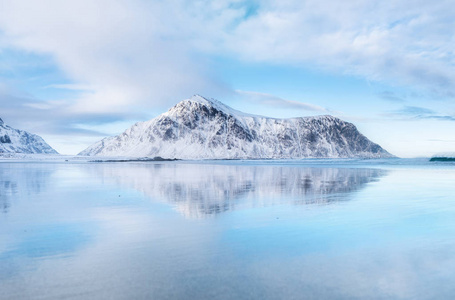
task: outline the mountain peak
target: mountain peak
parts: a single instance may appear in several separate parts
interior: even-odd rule
[[[202,96],[198,94],[194,94],[191,98],[183,101],[188,101],[202,104],[207,105],[224,110],[233,110],[232,108],[221,102],[213,98],[207,98]]]
[[[187,101],[190,102],[197,103],[205,105],[213,106],[214,107],[219,106],[223,107],[227,107],[226,105],[215,99],[211,98],[207,98],[202,96],[198,94],[196,94],[194,95],[188,99],[181,101],[183,102]]]
[[[204,102],[211,102],[210,100],[206,98],[199,94],[194,94],[193,96],[188,99],[187,100]]]
[[[4,123],[4,122],[0,117],[0,125],[3,125]]]
[[[229,115],[257,117],[258,116],[248,114],[234,109],[227,105],[213,98],[207,98],[202,96],[198,94],[196,94],[191,97],[187,99],[183,100],[178,103],[173,107],[166,113],[163,115],[170,115],[186,113],[199,110],[203,107],[210,109],[214,109],[220,111]]]

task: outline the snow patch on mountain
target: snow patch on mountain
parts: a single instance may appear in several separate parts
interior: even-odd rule
[[[136,123],[120,135],[103,139],[80,153],[87,156],[123,156],[140,157],[144,156],[185,159],[272,159],[295,158],[351,158],[355,157],[370,158],[394,157],[378,145],[370,141],[358,131],[354,125],[329,115],[313,117],[305,117],[285,119],[280,119],[248,114],[235,110],[216,100],[196,95],[188,99],[181,101],[168,111],[149,121]]]

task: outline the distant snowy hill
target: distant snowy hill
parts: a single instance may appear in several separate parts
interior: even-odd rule
[[[40,136],[16,129],[4,124],[3,120],[0,118],[0,153],[15,153],[38,154],[59,154],[55,150],[46,143]]]
[[[304,117],[285,119],[279,119],[247,114],[235,110],[214,99],[207,99],[196,94],[191,98],[180,102],[168,111],[149,121],[137,123],[118,136],[110,137],[104,139],[84,150],[78,155],[95,156],[120,156],[143,157],[141,156],[187,159],[224,159],[309,158],[351,158],[355,157],[370,158],[393,157],[388,152],[359,133],[354,125],[331,116]]]

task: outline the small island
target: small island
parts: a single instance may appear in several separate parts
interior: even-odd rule
[[[430,162],[438,161],[443,162],[450,162],[455,161],[455,157],[435,156],[437,157],[432,157],[430,160]]]

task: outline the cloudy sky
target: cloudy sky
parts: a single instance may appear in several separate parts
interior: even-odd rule
[[[58,151],[64,154],[75,154],[107,135],[117,134],[136,122],[150,119],[165,111],[174,104],[195,94],[217,99],[241,111],[276,117],[288,117],[331,114],[354,123],[362,133],[394,154],[403,157],[430,156],[436,153],[455,151],[455,9],[452,1],[437,0],[433,1],[402,0],[388,1],[361,0],[343,1],[299,0],[261,1],[101,0],[62,1],[58,0],[0,0],[0,117],[11,126],[39,134]]]

